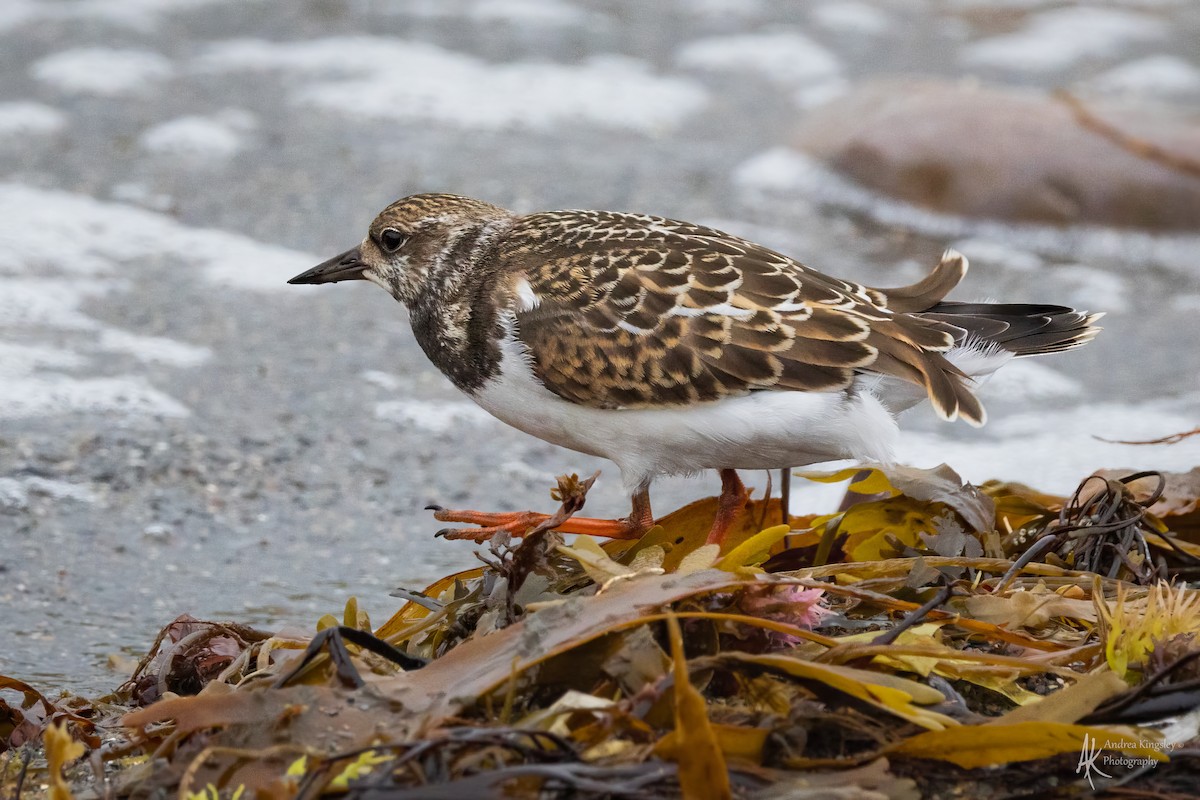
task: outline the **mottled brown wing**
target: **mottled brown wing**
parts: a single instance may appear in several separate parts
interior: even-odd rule
[[[537,372],[549,390],[574,402],[599,407],[630,407],[695,403],[756,390],[835,391],[848,387],[857,371],[879,371],[925,386],[941,416],[980,420],[982,411],[955,368],[939,354],[954,345],[954,326],[891,311],[884,292],[826,276],[774,251],[714,229],[655,217],[604,212],[573,211],[536,214],[522,218],[497,253],[502,268],[528,281],[523,310],[517,316],[519,336],[528,348]],[[905,311],[935,304],[962,274],[962,266],[944,265],[921,283],[897,291]]]

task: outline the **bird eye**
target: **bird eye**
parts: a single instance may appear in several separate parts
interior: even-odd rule
[[[384,250],[390,253],[396,252],[403,244],[407,237],[395,228],[385,228],[379,235],[379,241]]]

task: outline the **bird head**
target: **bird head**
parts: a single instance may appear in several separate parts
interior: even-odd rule
[[[368,280],[387,290],[398,300],[411,307],[418,298],[428,293],[432,282],[452,282],[460,264],[477,256],[476,248],[489,238],[479,235],[490,228],[498,228],[512,218],[509,212],[494,205],[462,196],[447,194],[418,194],[403,198],[390,205],[375,218],[361,244],[318,265],[289,280],[288,284],[317,284],[359,279]]]

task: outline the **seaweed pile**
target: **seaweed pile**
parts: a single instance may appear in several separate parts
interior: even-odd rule
[[[850,483],[838,513],[782,519],[779,500],[751,500],[722,548],[704,543],[717,501],[700,500],[665,517],[639,541],[572,541],[541,524],[519,539],[496,537],[479,550],[480,567],[444,577],[422,591],[396,590],[403,606],[378,627],[352,598],[340,617],[325,616],[311,640],[183,617],[168,625],[125,685],[100,700],[49,697],[18,679],[0,677],[0,782],[6,797],[127,797],[172,793],[191,800],[246,797],[477,798],[982,797],[1187,797],[1200,774],[1200,593],[1187,586],[1200,570],[1200,469],[1183,474],[1101,472],[1087,478],[1071,497],[1055,497],[1012,482],[970,486],[945,466],[929,471],[898,467],[806,475],[810,480]],[[592,479],[560,478],[553,525],[580,509]]]

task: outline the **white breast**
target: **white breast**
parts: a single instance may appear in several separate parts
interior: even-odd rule
[[[706,469],[765,469],[786,468],[844,458],[871,461],[889,461],[898,433],[895,420],[872,394],[818,393],[767,391],[684,407],[620,409],[598,409],[570,403],[549,391],[536,379],[522,344],[511,337],[502,344],[501,374],[472,395],[480,406],[504,422],[541,439],[577,451],[610,459],[620,467],[625,485],[630,491],[660,474],[687,474]]]

